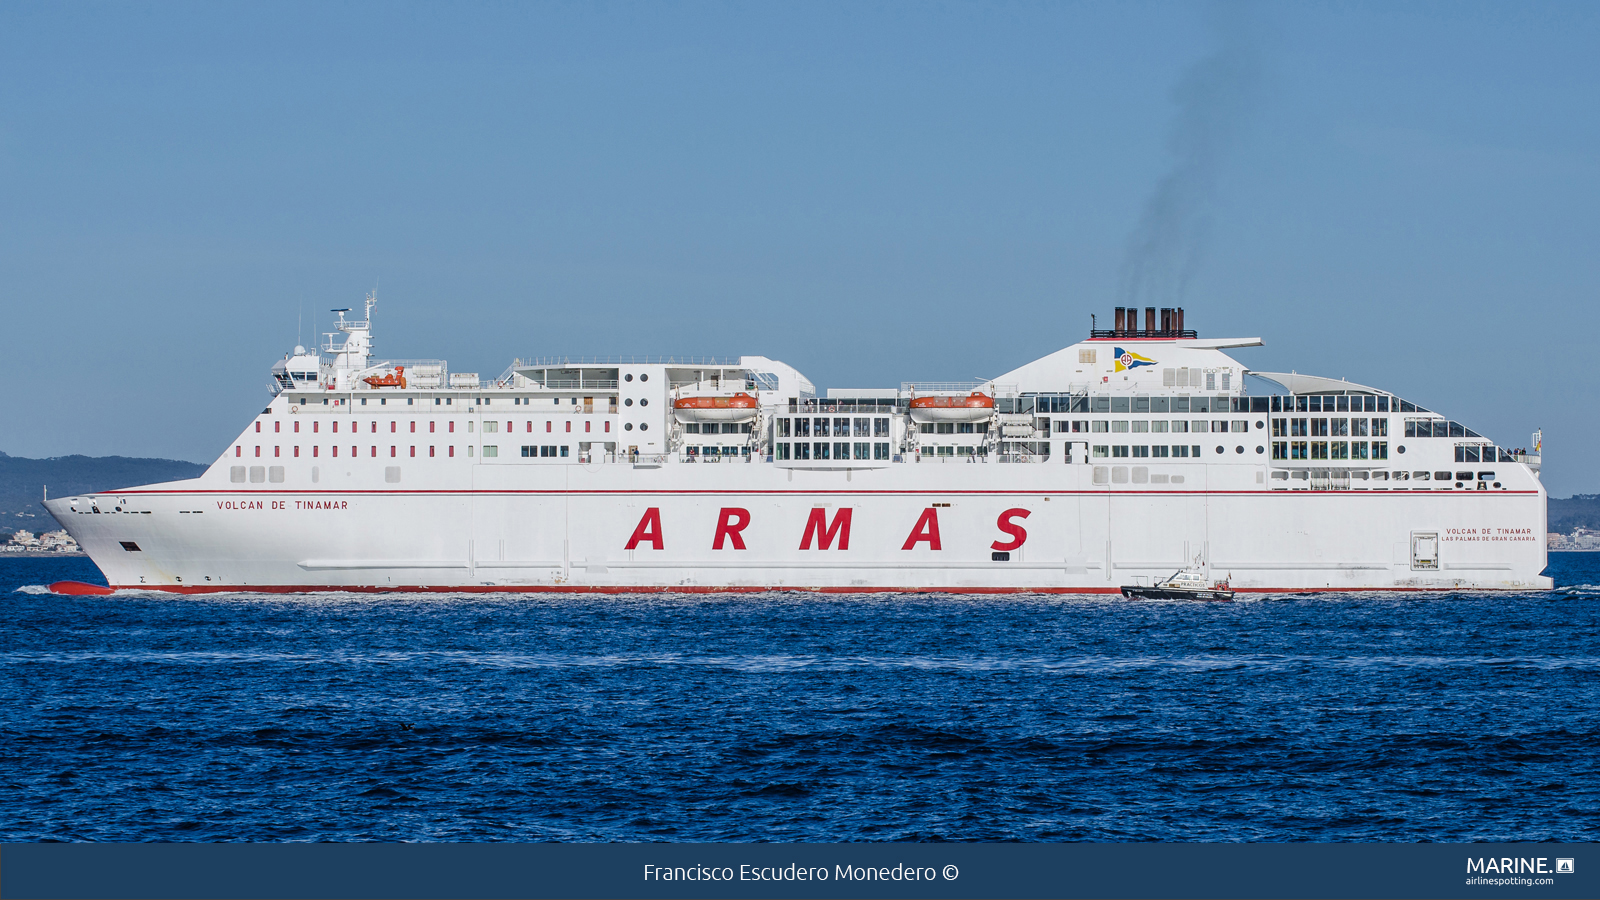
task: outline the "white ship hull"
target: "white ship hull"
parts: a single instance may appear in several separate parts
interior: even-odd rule
[[[1122,584],[1158,579],[1201,555],[1240,592],[1546,589],[1543,492],[1409,491],[1270,491],[1256,488],[1253,471],[1220,472],[1240,482],[1183,490],[1118,490],[1090,484],[1090,465],[924,463],[856,471],[787,471],[762,463],[669,464],[647,470],[619,464],[471,467],[471,483],[416,491],[352,484],[348,490],[216,490],[196,481],[99,496],[100,513],[70,512],[67,499],[48,504],[116,587],[198,592],[343,590],[644,591],[784,590],[1117,593]],[[1438,567],[1419,571],[1412,566],[1412,537],[1419,531],[1439,534]],[[1027,510],[1006,520],[1026,537],[1002,562],[991,548],[1017,540],[998,526],[1006,510]],[[825,530],[800,549],[816,508],[826,529],[849,512],[824,550]],[[651,509],[658,510],[659,530],[648,521],[632,551],[626,547]],[[1206,466],[1185,466],[1187,486],[1206,482]],[[937,522],[938,549],[928,526],[917,528],[930,509]],[[713,549],[720,522],[730,526],[720,549]]]
[[[348,336],[331,365],[302,349],[274,369],[279,393],[201,478],[49,501],[47,506],[117,588],[174,591],[897,591],[1116,593],[1190,567],[1204,570],[1241,592],[1544,589],[1546,500],[1533,453],[1506,451],[1461,425],[1385,392],[1310,375],[1270,375],[1288,394],[1247,396],[1243,368],[1219,349],[1259,345],[1259,339],[1199,340],[1178,325],[1156,329],[1150,309],[1142,333],[1118,312],[1119,326],[986,384],[919,388],[985,399],[973,422],[922,422],[910,404],[919,387],[840,392],[823,400],[795,369],[769,359],[518,363],[491,384],[447,369],[439,360],[404,363],[420,385],[398,386],[397,363],[369,365],[370,321],[339,324]],[[731,390],[759,398],[745,422],[681,422],[674,400]]]

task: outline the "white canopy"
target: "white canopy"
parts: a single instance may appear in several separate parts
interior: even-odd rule
[[[1267,379],[1276,382],[1295,394],[1318,394],[1360,392],[1377,394],[1385,392],[1366,386],[1349,382],[1345,380],[1297,373],[1280,373],[1262,372],[1250,370],[1247,374]]]

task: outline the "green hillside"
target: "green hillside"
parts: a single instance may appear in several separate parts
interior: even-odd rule
[[[47,485],[51,496],[64,496],[196,477],[206,469],[205,465],[177,460],[118,457],[89,457],[77,455],[44,459],[13,457],[0,452],[0,531],[7,532],[23,529],[34,531],[54,529],[57,525],[40,504]]]

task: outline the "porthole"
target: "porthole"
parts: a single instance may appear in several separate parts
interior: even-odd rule
[[[1255,427],[1259,430],[1264,429],[1265,425],[1264,426],[1264,421],[1258,420]]]
[[[1400,445],[1396,447],[1399,454],[1403,454],[1407,451],[1404,445]]]
[[[1225,448],[1219,444],[1216,448],[1216,453],[1221,454],[1225,452]]]
[[[632,406],[634,402],[632,398],[629,398],[624,401],[624,406]]]
[[[639,401],[639,405],[643,407],[648,405],[648,398],[641,398]]]
[[[1244,454],[1244,448],[1241,444],[1240,446],[1236,446],[1236,453],[1240,454]]]
[[[1496,488],[1501,488],[1502,486],[1500,482],[1494,482],[1493,485]]]
[[[648,423],[640,423],[639,429],[642,431],[648,430]]]
[[[1259,455],[1264,453],[1264,446],[1259,445],[1255,448],[1255,452]]]
[[[631,373],[624,376],[624,381],[629,382],[633,381],[633,376]]]
[[[648,374],[640,374],[640,382],[648,382]]]
[[[624,427],[625,431],[629,431],[633,430],[633,423],[627,423]]]

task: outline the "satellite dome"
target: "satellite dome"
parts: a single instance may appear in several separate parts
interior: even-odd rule
[[[305,355],[306,351],[302,345],[296,345],[294,349],[294,355],[297,356]]]

